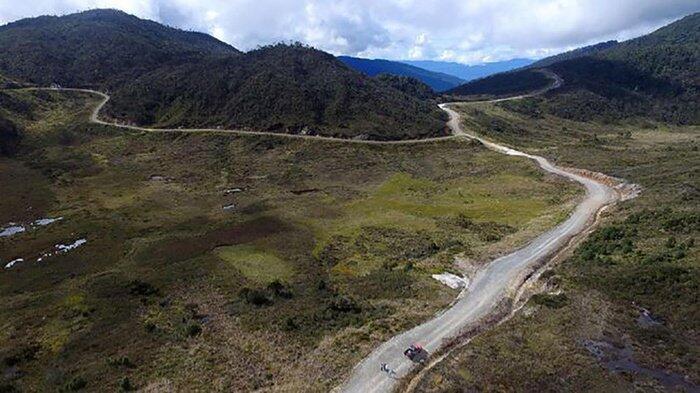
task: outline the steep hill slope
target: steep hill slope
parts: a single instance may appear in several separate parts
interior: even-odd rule
[[[459,97],[468,96],[475,96],[479,97],[484,96],[496,96],[517,95],[541,89],[547,86],[552,81],[546,75],[534,69],[523,69],[494,75],[472,81],[454,88],[445,92],[446,95]]]
[[[164,26],[154,22],[140,19],[117,10],[93,10],[59,17],[49,16],[20,20],[0,27],[0,73],[41,85],[55,83],[68,86],[81,86],[88,85],[111,86],[119,85],[128,79],[164,65],[178,64],[215,55],[232,55],[241,53],[234,48],[206,34],[184,31]]]
[[[300,45],[285,45],[279,44],[250,52],[242,56],[208,59],[204,61],[184,64],[175,68],[160,69],[142,76],[130,84],[115,91],[107,109],[114,116],[141,124],[154,124],[160,127],[188,126],[219,126],[223,128],[250,128],[277,132],[318,134],[345,137],[363,137],[380,140],[414,138],[440,135],[444,129],[444,115],[433,103],[421,101],[383,83],[346,68],[332,55]]]
[[[696,13],[671,24],[648,35],[615,45],[603,50],[595,51],[591,54],[552,63],[547,67],[562,77],[565,82],[563,88],[553,91],[544,99],[532,99],[525,103],[504,103],[503,106],[522,111],[547,112],[566,118],[580,120],[595,119],[609,121],[637,118],[680,124],[700,124],[700,108],[697,104],[700,100],[700,13]],[[495,75],[489,79],[489,89],[479,90],[483,94],[514,94],[520,92],[511,88],[515,75],[527,76],[529,71],[525,70],[516,73]],[[463,93],[473,91],[485,81],[475,81],[452,90]]]
[[[595,54],[618,45],[618,41],[611,40],[579,48],[541,59],[528,66],[530,68],[538,68],[545,67],[558,62]]]
[[[347,137],[359,137],[387,140],[443,135],[445,115],[433,104],[425,102],[350,69],[331,55],[299,45],[278,45],[244,53],[205,34],[182,31],[113,10],[94,10],[60,17],[42,17],[22,20],[0,27],[0,73],[10,78],[45,86],[55,83],[63,86],[92,88],[109,91],[112,98],[105,110],[119,121],[165,127],[197,127],[214,126],[283,132],[300,132]]]
[[[422,100],[426,100],[435,98],[436,94],[431,87],[416,78],[404,76],[399,76],[385,73],[377,75],[375,79],[380,81],[411,96],[415,97]]]
[[[369,76],[375,76],[381,74],[388,74],[416,78],[429,86],[434,90],[439,92],[447,90],[463,83],[464,81],[457,77],[443,73],[429,71],[425,69],[399,62],[380,59],[367,59],[345,56],[340,56],[337,58],[350,67]]]

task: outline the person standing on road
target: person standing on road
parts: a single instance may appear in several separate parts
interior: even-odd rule
[[[390,378],[396,378],[396,374],[395,370],[391,369],[388,365],[387,363],[381,363],[381,370],[382,372],[386,372]]]

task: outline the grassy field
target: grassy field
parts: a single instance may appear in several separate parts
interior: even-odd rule
[[[700,382],[700,339],[697,328],[699,323],[700,259],[697,243],[700,231],[699,188],[700,154],[698,150],[700,131],[697,127],[675,127],[645,122],[607,124],[574,122],[530,112],[527,100],[497,104],[469,104],[461,108],[468,127],[489,138],[547,156],[562,165],[599,171],[637,183],[643,187],[640,197],[623,203],[606,215],[600,227],[562,263],[544,274],[541,283],[544,293],[536,296],[510,321],[478,337],[467,346],[454,352],[443,362],[425,375],[419,384],[418,391],[684,391],[695,389]]]
[[[75,93],[6,91],[4,98],[15,105],[0,109],[25,130],[22,147],[17,157],[0,157],[1,223],[27,223],[44,217],[64,217],[61,221],[0,239],[0,261],[25,260],[0,272],[0,356],[3,362],[2,391],[174,389],[179,391],[220,390],[328,391],[378,342],[427,318],[450,303],[457,293],[430,278],[431,273],[456,270],[452,260],[457,253],[478,262],[516,246],[564,218],[581,192],[574,184],[544,175],[530,162],[489,152],[473,142],[457,140],[411,145],[371,145],[218,134],[150,134],[84,123],[96,97]],[[60,244],[69,244],[79,239],[88,241],[74,250],[37,260]]]

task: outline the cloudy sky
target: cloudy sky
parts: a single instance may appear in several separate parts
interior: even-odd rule
[[[155,20],[179,28],[206,32],[243,50],[279,41],[301,41],[332,53],[374,58],[450,60],[470,64],[521,57],[537,58],[569,49],[610,39],[626,39],[644,34],[687,14],[700,11],[700,2],[696,0],[333,0],[0,0],[0,24],[23,18],[45,14],[59,15],[93,8],[117,8],[144,18]]]

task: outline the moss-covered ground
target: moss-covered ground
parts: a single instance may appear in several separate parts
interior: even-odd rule
[[[0,353],[3,391],[171,389],[178,391],[244,391],[257,389],[287,391],[327,391],[343,378],[353,365],[382,340],[427,318],[450,303],[457,293],[430,278],[431,273],[452,269],[455,253],[481,261],[518,245],[564,218],[581,191],[574,184],[542,174],[531,162],[490,152],[474,142],[456,139],[412,145],[375,145],[226,134],[133,132],[85,122],[97,97],[78,93],[3,91],[1,111],[25,131],[21,147],[15,157],[0,157],[0,225],[11,222],[27,223],[43,217],[64,217],[61,221],[0,240],[0,261],[25,260],[0,272]],[[36,260],[59,243],[67,244],[83,237],[87,243],[69,252]]]
[[[569,121],[535,112],[527,100],[497,104],[469,104],[462,107],[465,124],[473,130],[489,138],[545,155],[563,165],[594,170],[625,179],[643,186],[639,197],[621,204],[605,217],[597,230],[562,263],[543,275],[544,294],[536,296],[511,320],[477,338],[464,348],[454,351],[447,359],[425,375],[418,386],[420,391],[690,391],[700,385],[700,337],[697,332],[700,321],[700,253],[697,246],[700,232],[700,175],[700,130],[696,127],[675,127],[643,121],[609,124]],[[622,359],[617,351],[630,350],[630,361],[647,371],[615,369],[608,362]],[[592,341],[606,343],[617,349],[606,352],[601,360],[586,345]],[[651,323],[643,310],[650,312]]]

